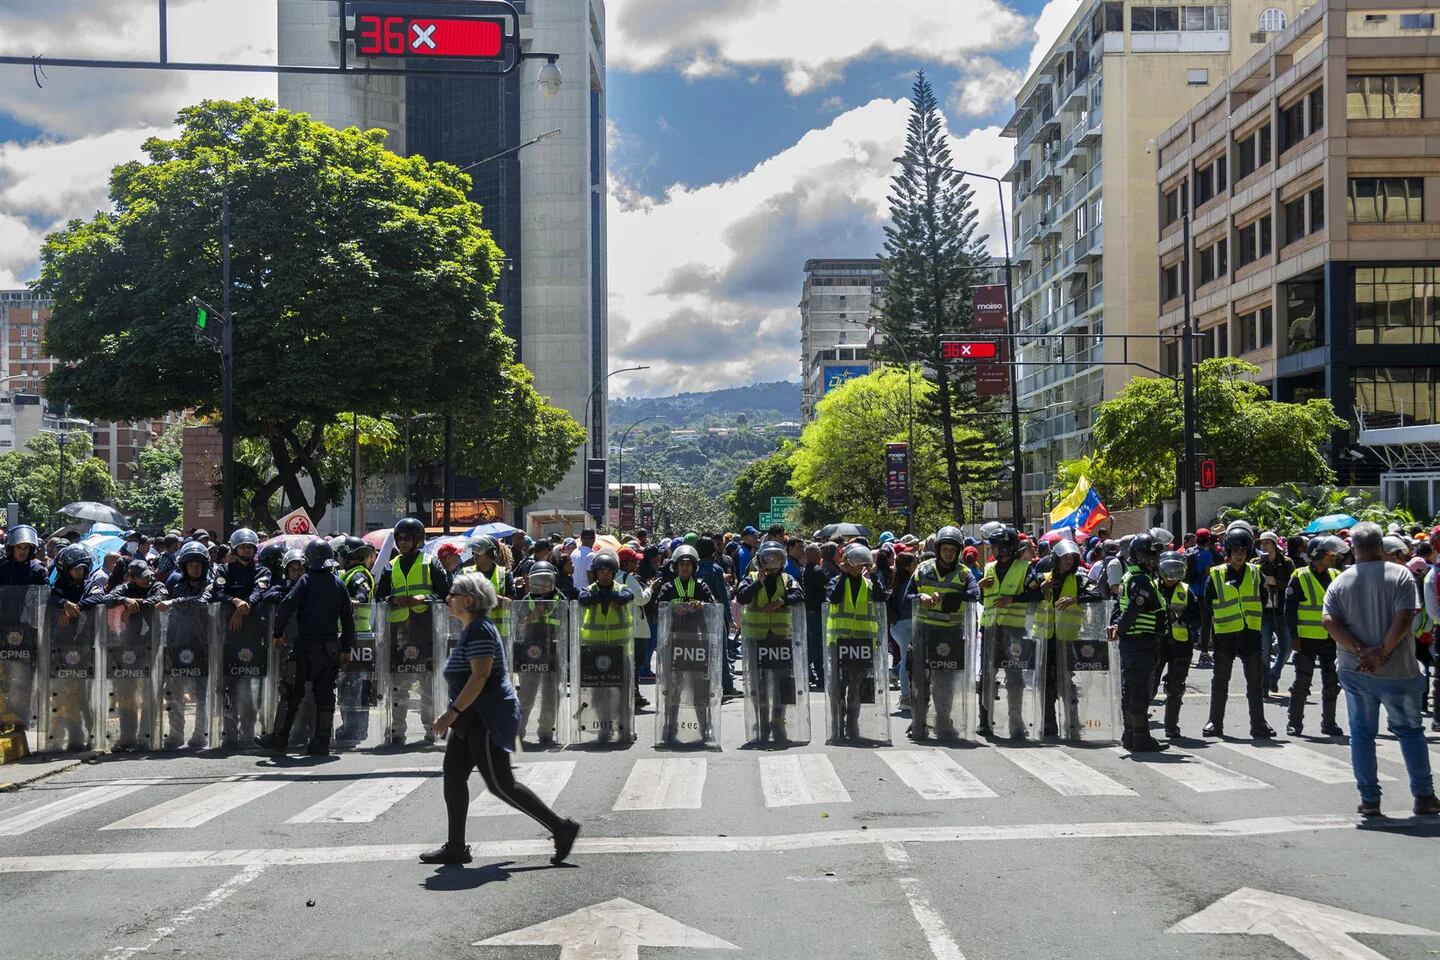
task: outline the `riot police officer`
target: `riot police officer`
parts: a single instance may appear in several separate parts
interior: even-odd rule
[[[374,549],[360,537],[346,536],[336,549],[341,568],[339,577],[351,599],[355,624],[356,642],[349,661],[339,679],[337,702],[341,717],[340,727],[336,734],[336,741],[352,744],[363,742],[369,737],[369,708],[375,704],[377,691],[375,671],[377,662],[371,602],[375,587],[374,577],[367,565]]]
[[[160,642],[158,624],[153,615],[158,605],[166,596],[165,588],[155,581],[149,565],[144,560],[134,559],[125,564],[125,576],[120,586],[104,596],[103,602],[107,608],[123,608],[115,644],[117,649],[143,655],[149,654]],[[151,704],[148,689],[152,657],[144,655],[144,663],[134,664],[128,676],[112,676],[111,705],[118,720],[119,734],[113,749],[122,752],[136,749],[142,745],[149,746],[149,734],[141,734],[151,726]]]
[[[1302,736],[1306,701],[1310,691],[1317,662],[1322,674],[1321,708],[1321,731],[1325,736],[1340,737],[1346,735],[1335,719],[1339,687],[1336,665],[1336,643],[1321,624],[1325,591],[1337,575],[1334,568],[1350,547],[1337,536],[1323,536],[1311,541],[1308,551],[1309,565],[1293,572],[1284,594],[1284,611],[1293,641],[1295,678],[1291,693],[1287,733],[1292,736]]]
[[[872,553],[863,543],[852,542],[844,549],[841,573],[832,580],[827,590],[828,614],[826,626],[827,690],[830,700],[832,741],[845,741],[866,739],[861,723],[861,715],[865,704],[874,702],[882,643],[882,622],[878,619],[884,597],[882,591],[871,575]],[[858,656],[844,655],[848,650]]]
[[[286,668],[282,673],[282,699],[274,732],[258,739],[256,744],[279,753],[287,749],[291,728],[308,683],[315,706],[316,721],[306,753],[313,756],[328,755],[332,733],[338,672],[349,660],[355,637],[353,610],[350,595],[329,566],[335,559],[334,551],[326,540],[314,540],[305,547],[306,570],[280,605],[273,628],[276,646],[285,645],[283,629],[293,615],[299,623],[295,641],[289,645]]]
[[[978,717],[978,733],[986,738],[993,735],[989,711],[994,699],[993,684],[997,670],[1004,669],[1010,737],[1024,738],[1026,730],[1023,714],[1024,683],[1023,672],[1014,663],[1033,662],[1035,640],[1026,634],[1028,605],[1039,600],[1030,565],[1021,555],[1022,548],[1018,532],[1013,527],[992,528],[987,539],[995,558],[987,564],[979,584],[983,606],[981,617],[983,648],[981,669],[986,682],[982,683]],[[1020,654],[1018,658],[1009,655],[1018,648]]]
[[[672,555],[675,578],[661,586],[656,603],[670,605],[671,621],[669,643],[662,656],[670,659],[661,663],[665,685],[661,740],[672,745],[678,742],[680,704],[687,693],[694,706],[701,742],[712,741],[711,693],[709,679],[711,658],[722,655],[711,640],[724,640],[708,636],[704,605],[718,602],[707,583],[696,576],[699,565],[698,549],[687,544],[677,549]],[[691,651],[686,663],[699,665],[701,669],[676,670],[676,649]]]
[[[633,657],[632,610],[633,594],[627,589],[616,589],[616,579],[620,570],[618,559],[613,553],[607,551],[594,554],[590,561],[589,572],[594,582],[580,593],[577,602],[581,609],[580,641],[581,647],[581,675],[577,682],[581,690],[582,712],[585,708],[584,698],[588,696],[593,713],[597,743],[607,743],[619,735],[623,741],[632,739],[632,718],[624,712],[627,689],[633,691],[633,676],[624,676],[624,668],[619,669],[618,684],[612,671],[600,671],[599,664],[600,656],[593,657],[595,669],[587,676],[587,659],[585,648],[606,648],[605,659],[618,663],[627,662],[627,650]]]
[[[1121,665],[1122,745],[1133,752],[1157,752],[1169,748],[1149,734],[1148,711],[1158,647],[1168,625],[1166,606],[1153,576],[1158,570],[1161,547],[1147,532],[1130,538],[1127,570],[1122,580],[1118,619],[1116,625]]]
[[[523,739],[529,729],[537,698],[540,702],[535,730],[537,742],[543,747],[555,744],[557,729],[557,714],[563,679],[561,664],[564,621],[564,598],[556,591],[557,569],[547,561],[537,560],[528,567],[526,581],[527,593],[514,607],[515,650],[512,659],[521,711],[520,732]]]
[[[1062,539],[1055,543],[1051,554],[1052,565],[1041,584],[1042,601],[1046,615],[1043,619],[1046,649],[1045,664],[1046,695],[1043,733],[1044,737],[1058,737],[1060,732],[1056,708],[1063,692],[1067,705],[1067,739],[1079,739],[1082,733],[1075,719],[1074,705],[1077,699],[1070,646],[1078,641],[1086,618],[1084,606],[1103,600],[1092,581],[1079,572],[1080,548],[1072,541]]]
[[[215,568],[209,595],[210,602],[229,609],[221,612],[222,645],[221,686],[223,716],[222,747],[231,748],[251,743],[255,735],[266,665],[265,639],[260,607],[270,586],[270,570],[256,562],[259,538],[253,529],[239,528],[230,536],[228,560]]]
[[[502,645],[510,644],[512,619],[510,608],[515,591],[514,581],[511,572],[500,564],[500,545],[493,537],[482,535],[471,539],[470,544],[473,568],[491,581],[497,595],[497,606],[487,614],[500,636]]]
[[[1175,551],[1167,551],[1161,554],[1158,565],[1160,597],[1166,609],[1168,628],[1161,632],[1150,689],[1152,699],[1158,692],[1163,680],[1166,697],[1164,712],[1164,728],[1167,739],[1174,740],[1180,738],[1179,717],[1192,657],[1191,626],[1196,620],[1190,585],[1185,580],[1188,564],[1185,555]]]
[[[40,605],[47,576],[46,568],[36,557],[39,547],[38,534],[32,526],[18,525],[10,529],[5,556],[0,561],[0,726],[10,726],[22,733],[27,731],[38,721],[39,709],[35,669],[39,650]]]
[[[74,544],[62,548],[55,561],[56,576],[49,603],[52,610],[51,649],[51,738],[57,742],[63,735],[68,751],[79,751],[92,745],[96,736],[92,686],[96,681],[94,613],[104,596],[99,584],[87,583],[92,563],[89,548]]]
[[[209,551],[202,543],[191,541],[182,545],[176,555],[176,568],[165,584],[167,597],[157,605],[157,609],[169,612],[164,669],[165,736],[161,746],[177,750],[185,739],[187,697],[194,707],[194,716],[188,745],[197,749],[208,745],[208,702],[212,620],[208,603],[211,563]]]
[[[425,743],[433,743],[434,697],[433,676],[435,668],[436,644],[432,603],[446,595],[449,577],[437,561],[426,561],[422,549],[425,531],[419,519],[408,517],[400,520],[393,529],[392,537],[397,553],[377,580],[375,600],[386,603],[385,613],[391,671],[391,744],[405,743],[412,692],[418,686],[420,713]]]
[[[969,726],[966,717],[955,717],[956,708],[965,709],[961,701],[965,684],[965,658],[968,639],[965,635],[966,604],[980,601],[979,581],[960,560],[964,542],[963,533],[955,526],[945,526],[934,537],[935,556],[920,563],[910,583],[913,628],[908,676],[910,683],[911,724],[908,733],[912,740],[925,740],[932,732],[929,725],[933,711],[935,736],[943,740],[958,737],[957,719]]]
[[[1267,680],[1263,653],[1260,648],[1260,631],[1262,614],[1261,575],[1258,564],[1251,561],[1254,551],[1254,532],[1242,521],[1236,521],[1227,528],[1225,540],[1226,563],[1211,568],[1203,599],[1211,613],[1214,665],[1212,674],[1210,717],[1202,733],[1208,737],[1223,737],[1224,718],[1234,660],[1240,658],[1245,678],[1252,740],[1270,738],[1276,734],[1264,717],[1264,702]]]
[[[746,687],[754,704],[757,742],[785,743],[788,739],[786,721],[787,708],[796,700],[796,684],[806,682],[806,678],[796,675],[793,660],[788,661],[789,671],[781,663],[761,662],[760,652],[792,648],[792,618],[788,608],[804,602],[804,592],[800,585],[785,569],[787,558],[785,545],[775,541],[761,543],[757,555],[757,571],[745,579],[736,590],[735,598],[741,607],[741,634],[747,656],[746,669]]]

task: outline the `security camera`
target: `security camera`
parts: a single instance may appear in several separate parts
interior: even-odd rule
[[[552,97],[559,93],[562,83],[562,73],[556,62],[550,60],[540,69],[537,80],[537,85],[545,96]]]

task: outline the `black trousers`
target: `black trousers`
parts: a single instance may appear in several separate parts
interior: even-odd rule
[[[1157,695],[1162,684],[1162,676],[1165,693],[1165,724],[1167,729],[1177,726],[1183,697],[1192,660],[1192,644],[1188,641],[1178,641],[1171,637],[1161,641],[1158,647],[1151,685],[1151,700]]]
[[[1152,682],[1158,651],[1157,639],[1153,636],[1133,636],[1121,635],[1118,641],[1121,669],[1121,689],[1122,713],[1126,729],[1130,729],[1135,717],[1141,718],[1140,732],[1145,730],[1144,719],[1151,698]]]
[[[321,638],[300,636],[294,641],[289,650],[286,663],[282,666],[279,686],[282,698],[276,723],[275,737],[282,744],[288,743],[292,727],[303,703],[307,684],[310,688],[315,708],[315,723],[310,745],[317,748],[328,748],[331,739],[336,701],[336,687],[339,669],[340,643],[338,637]]]
[[[1291,693],[1289,716],[1291,723],[1302,724],[1306,699],[1312,687],[1314,672],[1318,663],[1322,678],[1321,706],[1323,723],[1334,723],[1339,687],[1336,662],[1337,655],[1335,642],[1328,638],[1295,638],[1293,642],[1295,677]]]
[[[1223,725],[1234,661],[1240,659],[1246,683],[1246,690],[1251,728],[1256,728],[1265,725],[1264,700],[1267,679],[1265,658],[1261,651],[1260,636],[1257,630],[1243,629],[1232,633],[1215,633],[1212,640],[1214,664],[1212,675],[1210,720],[1218,726]]]
[[[447,811],[449,844],[457,846],[464,845],[469,801],[468,779],[477,768],[488,790],[508,805],[528,815],[555,834],[564,821],[526,786],[515,781],[509,754],[490,737],[481,723],[473,721],[464,735],[452,728],[447,744],[442,767],[443,792]]]

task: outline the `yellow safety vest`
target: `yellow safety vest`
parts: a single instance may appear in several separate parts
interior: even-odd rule
[[[1191,600],[1190,586],[1182,580],[1176,584],[1168,600],[1169,617],[1172,637],[1176,642],[1189,642],[1190,638],[1187,626],[1183,618]],[[1180,612],[1175,612],[1178,607]]]
[[[982,591],[982,604],[981,625],[994,626],[1025,628],[1027,613],[1027,604],[1013,603],[1005,607],[997,607],[993,602],[1002,596],[1017,597],[1023,592],[1028,566],[1023,560],[1015,559],[1011,563],[1002,582],[996,575],[998,562],[992,561],[985,566],[984,577],[995,581],[990,587]]]
[[[788,634],[790,630],[790,612],[785,608],[772,612],[766,612],[762,608],[781,598],[787,591],[794,579],[783,573],[777,577],[774,593],[767,595],[765,585],[761,583],[755,596],[742,610],[742,631],[745,635],[762,637],[771,634]]]
[[[688,581],[677,579],[673,581],[676,594],[676,598],[670,602],[675,603],[686,603],[694,601],[696,591],[694,578]]]
[[[428,596],[433,593],[429,562],[421,552],[417,551],[408,573],[401,572],[399,556],[390,564],[391,588],[391,595],[395,597],[409,597]],[[428,613],[429,603],[414,607],[399,607],[391,605],[387,612],[387,621],[393,624],[404,623],[413,613],[418,616]]]
[[[372,617],[373,605],[368,602],[357,606],[353,606],[354,627],[357,632],[370,632],[373,628]],[[372,597],[374,586],[373,574],[361,564],[344,570],[340,576],[342,582],[349,594],[351,582],[357,577],[361,577],[367,581]]]
[[[878,642],[878,622],[871,607],[869,582],[862,576],[858,589],[852,589],[848,576],[842,574],[845,578],[842,588],[842,595],[840,604],[830,603],[826,635],[827,645],[835,645],[840,636],[862,638],[873,645]]]
[[[630,605],[613,602],[603,604],[594,604],[583,606],[580,643],[585,644],[627,644],[633,641]]]
[[[509,638],[511,630],[512,616],[509,608],[497,602],[496,606],[489,614],[489,618],[503,641]],[[496,592],[497,600],[504,597],[505,569],[496,564],[488,576]]]
[[[1128,635],[1135,637],[1155,637],[1161,611],[1154,610],[1138,613],[1129,628]],[[1120,610],[1123,617],[1130,603],[1128,586],[1134,577],[1143,577],[1148,579],[1157,597],[1163,597],[1163,593],[1159,590],[1154,578],[1137,565],[1132,564],[1122,579],[1120,599]]]
[[[1262,605],[1259,587],[1260,580],[1257,564],[1246,563],[1240,585],[1231,586],[1225,581],[1228,564],[1212,568],[1210,573],[1214,596],[1212,608],[1213,630],[1215,634],[1232,634],[1247,629],[1258,631],[1261,623]]]
[[[921,563],[914,576],[917,584],[917,592],[922,595],[934,595],[942,597],[949,594],[960,594],[962,598],[962,607],[954,612],[944,612],[939,605],[926,608],[922,603],[914,608],[913,618],[918,622],[937,627],[957,627],[963,625],[965,615],[963,597],[970,584],[970,571],[962,564],[958,564],[949,574],[941,575],[936,561],[932,559]]]
[[[1055,606],[1055,601],[1065,597],[1077,599],[1079,594],[1078,577],[1072,574],[1064,577],[1060,584],[1058,595],[1053,589],[1047,606],[1050,615],[1051,631],[1058,641],[1069,642],[1078,639],[1085,618],[1085,610],[1078,602],[1062,610]]]
[[[1333,581],[1334,575],[1333,571],[1327,571],[1329,578],[1323,582],[1313,569],[1307,567],[1297,570],[1292,576],[1292,581],[1298,581],[1302,591],[1302,597],[1297,609],[1297,633],[1300,638],[1321,640],[1330,638],[1322,623],[1324,596],[1329,582]]]

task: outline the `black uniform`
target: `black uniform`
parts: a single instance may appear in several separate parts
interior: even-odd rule
[[[0,724],[11,724],[22,730],[29,728],[39,717],[35,671],[39,647],[40,610],[30,599],[36,592],[32,588],[45,585],[47,577],[45,567],[33,557],[36,551],[32,548],[32,559],[22,563],[10,559],[0,560]]]
[[[348,654],[355,637],[353,610],[349,593],[330,569],[312,568],[305,571],[279,606],[273,632],[278,639],[293,615],[298,625],[296,640],[290,645],[281,684],[282,700],[274,734],[275,745],[283,748],[288,742],[292,724],[308,682],[315,705],[316,715],[315,729],[307,749],[312,753],[328,753],[333,725],[337,680],[342,650]]]
[[[270,586],[270,571],[253,560],[248,563],[236,559],[216,567],[208,596],[210,603],[225,605],[222,613],[221,688],[223,703],[223,746],[229,747],[249,743],[255,735],[263,684],[267,670],[267,638],[264,628],[264,601]],[[231,628],[231,618],[238,610],[234,601],[242,601],[250,607],[237,628]]]
[[[875,684],[876,671],[883,670],[883,661],[879,663],[884,647],[884,636],[865,638],[871,648],[867,659],[839,659],[845,650],[859,645],[857,639],[851,639],[850,644],[828,643],[833,635],[827,638],[825,657],[835,657],[832,680],[837,688],[829,690],[831,722],[837,741],[861,739],[860,717],[863,705],[873,701],[873,690],[866,691]],[[848,595],[857,602],[862,583],[868,587],[872,608],[884,607],[886,596],[876,579],[841,572],[827,587],[826,598],[831,605],[830,616],[834,617],[837,606],[843,607]]]
[[[796,701],[797,684],[806,684],[809,678],[794,676],[792,663],[790,673],[767,665],[763,669],[759,653],[762,648],[789,645],[791,638],[787,635],[780,636],[773,633],[752,637],[745,635],[745,613],[741,612],[742,638],[754,641],[745,646],[747,691],[753,691],[757,723],[756,735],[762,743],[774,738],[778,743],[787,740],[786,719],[788,707]],[[762,595],[772,602],[778,601],[786,608],[805,602],[805,593],[799,582],[782,570],[769,575],[748,577],[736,588],[735,599],[743,609]]]
[[[1121,611],[1116,626],[1121,661],[1122,711],[1125,745],[1131,747],[1131,737],[1148,736],[1148,721],[1147,716],[1158,649],[1168,630],[1168,608],[1151,575],[1135,564],[1131,564],[1122,583]]]
[[[1045,679],[1046,689],[1043,737],[1058,737],[1060,733],[1057,714],[1057,704],[1063,687],[1067,701],[1073,705],[1076,701],[1073,673],[1068,671],[1062,682],[1059,673],[1059,641],[1057,637],[1058,620],[1051,617],[1046,638]],[[1059,578],[1048,576],[1047,581],[1053,584],[1050,593],[1042,602],[1052,607],[1064,594],[1066,579],[1075,579],[1077,604],[1091,604],[1104,600],[1097,584],[1077,569]],[[1075,723],[1075,729],[1067,729],[1066,736],[1071,739],[1080,739],[1080,731]],[[1066,638],[1068,643],[1076,638],[1072,635]]]
[[[1194,602],[1191,586],[1182,579],[1169,589],[1160,583],[1161,594],[1168,607],[1169,626],[1160,639],[1151,685],[1151,699],[1157,695],[1163,682],[1166,693],[1164,721],[1167,737],[1179,737],[1179,717],[1192,658],[1193,638],[1198,635],[1200,622],[1199,605]],[[1183,640],[1177,633],[1185,635]]]
[[[1264,716],[1265,695],[1268,683],[1266,658],[1261,649],[1259,630],[1242,624],[1241,630],[1224,633],[1214,631],[1213,608],[1216,598],[1213,569],[1205,581],[1204,606],[1210,615],[1209,620],[1212,637],[1214,662],[1211,683],[1210,725],[1217,736],[1222,731],[1234,661],[1240,659],[1245,680],[1252,738],[1273,735]],[[1226,561],[1216,565],[1228,585],[1235,586],[1242,582],[1246,567],[1237,570]],[[1259,580],[1258,564],[1246,564],[1255,580]]]

